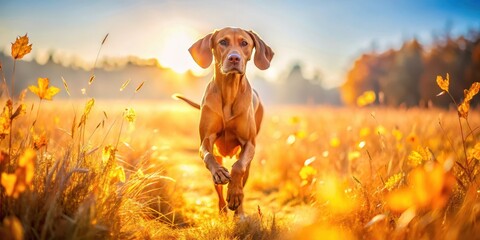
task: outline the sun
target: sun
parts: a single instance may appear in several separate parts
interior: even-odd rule
[[[198,34],[193,30],[183,26],[176,26],[168,28],[162,31],[162,36],[158,36],[161,40],[161,47],[159,51],[158,59],[161,66],[171,69],[177,73],[182,74],[190,70],[196,75],[204,75],[205,70],[199,67],[194,61],[189,54],[188,49],[198,38]]]

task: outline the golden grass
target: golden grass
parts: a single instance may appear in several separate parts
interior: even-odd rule
[[[68,134],[74,114],[72,103],[59,101],[42,105],[33,135],[45,131],[48,145],[36,151],[34,180],[29,188],[15,199],[2,193],[1,217],[15,216],[19,219],[28,238],[88,238],[221,239],[293,239],[316,236],[330,236],[334,239],[357,238],[458,238],[478,235],[478,178],[471,182],[465,179],[461,168],[456,165],[452,168],[458,182],[449,194],[447,203],[439,208],[420,207],[405,221],[405,212],[394,212],[387,204],[387,198],[390,193],[410,185],[407,177],[415,167],[409,165],[409,156],[421,147],[428,147],[435,159],[425,161],[419,166],[429,168],[428,161],[441,162],[451,158],[462,162],[462,145],[455,112],[436,110],[350,109],[295,107],[270,107],[260,134],[256,154],[246,192],[245,204],[248,215],[247,220],[238,222],[231,215],[227,218],[218,217],[216,197],[209,174],[197,154],[198,137],[196,129],[198,122],[198,111],[182,105],[147,102],[134,104],[137,118],[133,128],[125,125],[120,135],[120,121],[125,103],[98,102],[93,108],[87,121],[84,148],[79,154],[76,150],[79,143]],[[104,163],[102,149],[108,145],[113,145],[119,141],[114,161],[125,170],[125,183],[114,177],[113,168]],[[23,153],[22,142],[36,112],[35,108],[17,122],[13,148]],[[478,134],[467,137],[469,151],[473,151]],[[471,114],[469,122],[478,123],[480,119],[477,114]],[[79,109],[83,110],[83,104],[73,103]],[[5,151],[6,140],[1,143]],[[105,125],[96,128],[103,120]],[[477,158],[474,166],[478,172]],[[106,121],[103,110],[109,117]]]

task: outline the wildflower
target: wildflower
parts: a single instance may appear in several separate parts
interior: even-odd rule
[[[385,188],[389,191],[390,191],[398,185],[403,178],[404,177],[404,173],[402,172],[395,174],[389,177],[385,184]]]

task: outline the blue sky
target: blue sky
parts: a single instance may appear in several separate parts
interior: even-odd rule
[[[101,51],[104,56],[122,56],[133,55],[146,58],[156,57],[167,66],[184,65],[188,67],[194,65],[187,51],[189,45],[212,30],[228,26],[235,26],[256,31],[274,50],[276,54],[271,69],[261,72],[250,66],[251,71],[270,80],[282,78],[292,63],[301,63],[308,76],[321,72],[325,86],[335,86],[341,84],[348,69],[361,52],[369,50],[374,42],[379,50],[390,48],[399,48],[403,40],[416,37],[424,44],[432,40],[432,34],[444,31],[447,22],[451,22],[453,35],[466,33],[469,28],[480,29],[480,2],[476,0],[377,1],[369,0],[323,1],[255,1],[251,0],[239,1],[189,1],[185,0],[169,1],[138,1],[114,0],[92,1],[0,1],[0,47],[7,50],[17,35],[28,33],[34,46],[34,54],[40,55],[52,49],[67,56],[78,56],[87,61],[93,61],[98,50],[99,44],[106,33],[110,34],[107,43]]]

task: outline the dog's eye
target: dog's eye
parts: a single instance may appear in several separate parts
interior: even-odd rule
[[[241,43],[241,47],[242,46],[244,47],[248,45],[248,41],[247,43],[244,39]]]
[[[222,40],[218,43],[223,46],[227,46],[227,44],[228,44],[226,40]]]

